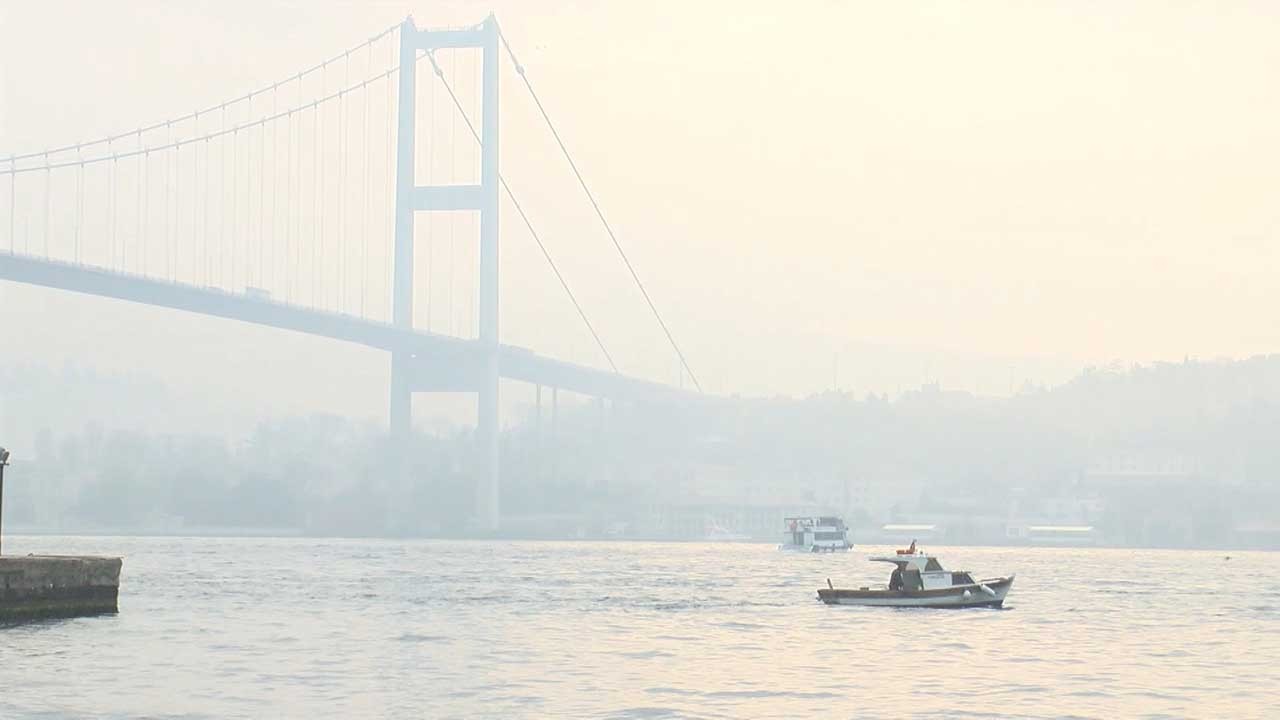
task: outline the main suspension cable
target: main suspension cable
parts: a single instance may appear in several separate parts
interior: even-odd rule
[[[247,101],[251,101],[254,97],[276,90],[287,83],[299,80],[325,68],[329,65],[345,58],[355,51],[367,46],[371,46],[399,29],[401,24],[397,23],[368,38],[362,42],[324,60],[285,79],[261,87],[241,96],[180,116],[157,122],[126,132],[104,136],[95,140],[85,141],[39,151],[9,155],[0,158],[0,162],[6,161],[12,166],[16,161],[66,152],[109,143],[131,136],[144,134],[169,127],[175,124],[198,118],[201,114],[208,114]]]
[[[560,284],[614,372],[618,372],[618,368],[599,335],[589,320],[584,310],[569,287],[542,240],[504,177],[499,173],[498,178],[502,187]],[[445,78],[432,53],[428,51],[426,55],[430,62],[436,75],[446,90],[453,104],[461,116],[474,139],[482,145],[482,140],[451,86]]]
[[[643,284],[596,200],[529,80],[523,67],[518,61],[510,45],[499,27],[498,34],[516,71],[528,91],[569,165],[634,281],[694,385],[701,392],[701,386],[675,339]]]
[[[254,120],[197,136],[176,140],[167,140],[160,145],[143,147],[138,149],[105,154],[90,158],[19,167],[0,168],[0,176],[24,174],[84,165],[90,165],[183,147],[190,144],[237,134],[250,128],[259,127],[286,117],[293,113],[315,110],[320,106],[336,99],[345,93],[349,93],[393,75],[399,71],[397,66],[383,72],[309,102]]]

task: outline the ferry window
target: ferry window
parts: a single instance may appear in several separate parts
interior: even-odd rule
[[[925,571],[939,571],[943,570],[940,564],[936,559],[932,557],[928,559],[925,567]]]

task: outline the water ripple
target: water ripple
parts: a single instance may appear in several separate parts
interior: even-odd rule
[[[4,540],[14,551],[118,554],[126,557],[119,616],[0,626],[0,718],[505,717],[711,718],[878,717],[1271,717],[1280,700],[1280,591],[1276,553],[1232,553],[1233,593],[1218,593],[1222,553],[1036,548],[936,548],[946,564],[988,573],[1018,572],[1006,612],[830,608],[814,600],[827,578],[842,586],[882,583],[884,572],[858,554],[817,559],[778,553],[768,546],[640,543],[478,543],[426,541],[178,538],[18,538]]]

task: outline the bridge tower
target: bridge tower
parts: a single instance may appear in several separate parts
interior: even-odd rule
[[[402,450],[411,428],[413,392],[462,391],[478,393],[477,437],[480,466],[477,487],[477,514],[483,527],[496,530],[500,519],[498,448],[498,351],[499,335],[498,288],[498,206],[499,180],[498,157],[498,26],[493,14],[472,28],[440,30],[418,29],[410,16],[400,28],[399,90],[393,268],[393,324],[407,329],[413,326],[414,229],[416,212],[449,211],[474,211],[480,213],[479,304],[479,340],[484,349],[482,362],[470,372],[433,377],[420,360],[403,352],[393,352],[391,364],[390,425],[393,439]],[[481,171],[479,185],[417,185],[415,174],[416,67],[419,54],[440,49],[479,49],[482,53]]]

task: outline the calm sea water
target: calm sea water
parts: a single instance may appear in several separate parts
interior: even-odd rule
[[[96,553],[125,556],[119,615],[0,627],[0,718],[123,717],[421,717],[764,718],[831,717],[1277,717],[1280,712],[1280,554],[1128,550],[935,547],[945,565],[986,575],[1018,573],[1005,610],[901,610],[823,606],[813,592],[829,576],[837,585],[885,581],[884,566],[866,562],[867,547],[846,555],[794,555],[751,544],[468,542],[283,539],[99,538],[15,537],[5,539],[5,552]]]

